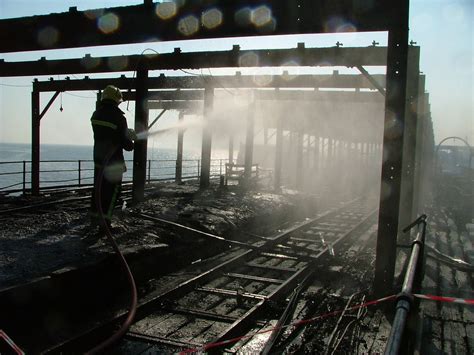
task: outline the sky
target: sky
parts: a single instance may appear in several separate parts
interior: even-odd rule
[[[410,30],[409,39],[416,42],[421,48],[420,69],[426,76],[426,88],[429,93],[436,143],[448,136],[460,136],[474,146],[474,91],[473,87],[474,15],[474,0],[412,0],[410,4]],[[0,58],[9,61],[36,60],[42,57],[51,59],[83,57],[87,52],[94,56],[108,56],[128,54],[139,54],[148,48],[161,53],[170,52],[176,47],[181,47],[182,51],[229,50],[233,44],[239,44],[242,49],[269,48],[293,48],[300,42],[305,42],[306,47],[333,47],[337,41],[342,42],[345,47],[370,45],[374,40],[382,46],[387,44],[386,33],[352,33],[346,34],[301,35],[183,41],[179,42],[160,42],[122,46],[95,47],[75,49],[40,51],[22,53],[0,54]],[[41,143],[89,145],[93,143],[89,118],[95,106],[95,92],[63,93],[55,102],[41,122]],[[32,77],[0,78],[0,142],[10,142],[29,143],[31,139],[31,106],[30,101]],[[77,6],[79,10],[137,4],[143,1],[123,0],[0,0],[0,19],[69,11],[70,6]],[[298,68],[278,68],[265,70],[271,73],[279,73],[284,69],[301,73],[325,72],[321,70]],[[133,126],[134,105],[124,103],[120,106],[125,112],[129,126]],[[167,112],[159,122],[160,128],[176,120],[177,112]],[[160,147],[176,147],[176,141],[174,136],[160,138]],[[42,108],[47,102],[51,95],[44,92],[41,96]],[[91,77],[115,77],[120,74],[93,74]],[[352,69],[336,68],[342,73],[359,73]],[[368,68],[373,73],[384,72],[384,68]],[[218,75],[226,71],[213,69],[211,74]],[[167,75],[183,75],[183,72],[166,72]],[[159,112],[150,112],[150,119],[154,118]],[[37,76],[38,80],[48,80],[48,77]],[[83,78],[83,75],[71,75],[72,78]],[[256,69],[250,69],[242,72],[254,73]],[[66,76],[56,76],[60,80]],[[128,78],[134,74],[129,72]]]

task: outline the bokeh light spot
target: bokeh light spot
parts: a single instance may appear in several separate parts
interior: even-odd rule
[[[333,17],[331,17],[325,24],[324,29],[325,27],[325,32],[333,33],[338,32],[357,32],[357,29],[355,25],[341,17],[337,16]]]
[[[99,18],[98,21],[98,28],[105,34],[110,34],[114,32],[119,28],[120,24],[120,20],[118,16],[113,13],[107,13]]]
[[[177,4],[174,2],[163,2],[157,4],[155,10],[156,15],[160,18],[164,20],[167,20],[173,18],[177,13]]]
[[[49,48],[54,46],[57,42],[59,38],[59,32],[56,28],[51,26],[47,26],[39,31],[38,34],[37,39],[39,44],[44,47]]]
[[[253,52],[249,52],[240,56],[238,61],[240,67],[255,67],[259,65],[259,58],[257,54]]]
[[[254,9],[251,14],[251,22],[257,27],[261,27],[266,25],[270,22],[272,21],[272,12],[270,8],[267,6],[263,5]]]
[[[186,36],[190,36],[198,32],[199,28],[199,20],[193,15],[189,15],[179,20],[178,27],[178,31],[182,34]]]
[[[96,20],[101,17],[104,13],[104,9],[95,9],[93,10],[88,10],[84,11],[84,16],[90,20]]]
[[[84,68],[88,69],[92,69],[98,67],[100,64],[101,63],[101,59],[92,57],[89,55],[87,55],[81,59],[81,64]]]
[[[390,185],[388,183],[384,182],[382,182],[381,189],[381,199],[384,200],[390,197],[392,193],[392,189]]]
[[[250,25],[252,22],[251,18],[252,14],[252,10],[248,7],[244,7],[236,12],[234,16],[234,19],[237,24],[238,25],[242,27],[246,27]]]
[[[221,25],[223,21],[223,15],[221,11],[215,8],[203,12],[202,17],[202,25],[208,29],[213,29]]]
[[[110,57],[107,64],[108,64],[109,68],[113,70],[124,70],[128,65],[128,58],[125,56],[118,56],[114,57]]]
[[[269,86],[272,82],[273,80],[273,76],[271,75],[260,75],[256,74],[253,79],[254,83],[258,86],[263,87]]]

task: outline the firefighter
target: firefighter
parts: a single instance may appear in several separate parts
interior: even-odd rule
[[[114,208],[121,191],[122,176],[126,169],[123,153],[123,149],[129,151],[133,150],[136,137],[134,130],[128,128],[124,113],[118,106],[123,100],[121,91],[115,86],[109,85],[102,91],[101,100],[96,111],[92,114],[91,121],[94,139],[94,148],[93,152],[94,164],[94,186],[91,204],[91,224],[93,228],[99,227],[98,235],[103,235],[105,231],[105,227],[100,216],[100,209],[107,225],[111,229],[111,219]]]

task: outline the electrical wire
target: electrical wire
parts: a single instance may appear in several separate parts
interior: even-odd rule
[[[0,86],[11,87],[29,87],[32,85],[20,85],[10,84],[0,83]]]
[[[80,98],[89,99],[96,99],[96,97],[92,96],[85,96],[74,94],[68,92],[64,92],[64,94]]]

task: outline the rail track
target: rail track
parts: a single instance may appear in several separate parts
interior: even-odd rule
[[[227,340],[277,323],[268,323],[268,319],[279,319],[284,311],[287,297],[291,297],[295,289],[300,289],[315,270],[322,257],[333,253],[343,244],[365,232],[375,221],[375,211],[364,201],[353,201],[313,219],[308,219],[272,236],[254,238],[252,242],[237,242],[233,257],[191,278],[164,292],[158,293],[140,302],[135,321],[123,340],[113,351],[119,353],[139,353],[143,351],[174,352],[185,349],[202,349],[211,344],[219,344],[211,347],[218,351],[225,347],[234,347],[233,352],[246,346],[247,341],[242,340],[236,344],[226,344]],[[79,336],[47,349],[44,353],[61,353],[86,349],[111,332],[126,314],[122,312],[113,319],[90,329]],[[159,219],[144,215],[134,216],[162,223]],[[265,348],[271,348],[271,342]]]

